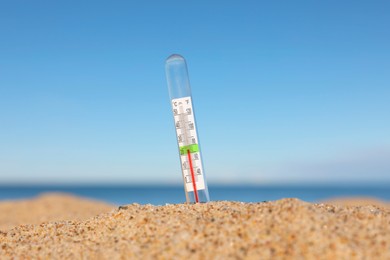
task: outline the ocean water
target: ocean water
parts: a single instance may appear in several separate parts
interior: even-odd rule
[[[0,200],[13,200],[31,198],[43,193],[50,192],[61,192],[103,201],[117,205],[122,205],[134,203],[160,205],[181,203],[185,202],[185,194],[182,186],[133,186],[129,185],[91,186],[58,186],[44,185],[26,186],[0,186]],[[370,197],[390,201],[390,183],[389,185],[351,186],[347,185],[329,186],[312,186],[308,185],[304,186],[251,186],[246,185],[236,186],[227,186],[209,185],[209,191],[211,200],[218,201],[223,200],[247,202],[253,202],[270,201],[285,198],[296,198],[310,202],[319,202],[330,198],[359,196]]]

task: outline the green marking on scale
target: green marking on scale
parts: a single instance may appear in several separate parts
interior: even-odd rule
[[[190,144],[192,145],[182,146],[180,148],[180,154],[182,155],[187,154],[187,152],[189,149],[191,154],[192,153],[199,152],[199,148],[198,144]]]

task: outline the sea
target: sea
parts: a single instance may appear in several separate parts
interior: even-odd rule
[[[133,203],[158,205],[175,204],[185,202],[185,195],[183,186],[179,185],[0,185],[0,201],[9,200],[16,200],[32,198],[42,194],[54,192],[65,193],[105,202],[117,205],[124,205]],[[386,201],[390,201],[390,184],[380,184],[376,185],[289,185],[231,185],[227,186],[215,185],[209,185],[209,192],[211,201],[222,201],[224,200],[246,202],[258,202],[278,200],[284,198],[297,198],[304,201],[318,203],[328,199],[344,197],[367,197],[374,198]]]

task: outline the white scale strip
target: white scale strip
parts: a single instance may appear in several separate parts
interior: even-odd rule
[[[205,190],[205,185],[202,164],[201,159],[197,137],[196,125],[195,123],[191,97],[183,97],[185,98],[172,99],[172,105],[175,123],[175,127],[176,131],[179,148],[188,147],[196,147],[195,152],[193,150],[191,153],[191,158],[194,174],[196,186],[196,190]],[[180,156],[182,169],[183,177],[187,192],[194,191],[194,186],[192,180],[190,165],[188,158],[187,150],[184,154],[183,151]]]

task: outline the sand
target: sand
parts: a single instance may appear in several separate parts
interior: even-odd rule
[[[326,203],[339,206],[365,206],[374,205],[379,207],[390,208],[390,203],[389,203],[375,199],[377,198],[363,197],[346,197],[342,198],[335,198],[324,201],[324,203]]]
[[[69,220],[85,220],[101,213],[108,211],[116,207],[112,205],[98,201],[78,197],[67,194],[55,193],[45,193],[33,199],[8,201],[0,201],[0,231],[5,231],[15,226],[23,224],[40,224],[43,222]]]
[[[23,259],[35,258],[48,259],[205,259],[390,259],[390,208],[369,205],[361,206],[339,206],[327,204],[313,204],[294,199],[284,199],[274,202],[252,203],[230,202],[225,201],[194,205],[184,204],[157,206],[132,204],[111,210],[88,219],[54,221],[33,225],[20,225],[6,231],[0,232],[0,259],[14,258]],[[54,200],[61,204],[61,197],[57,196]],[[2,209],[0,215],[6,214]]]

